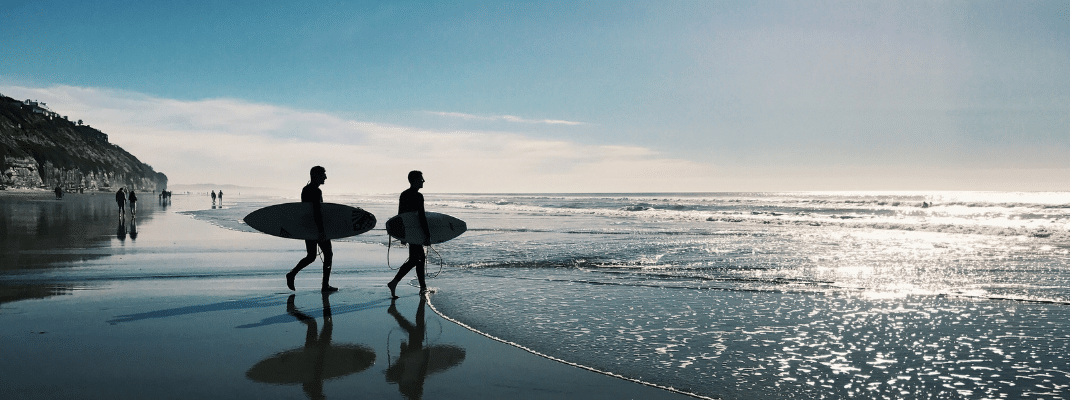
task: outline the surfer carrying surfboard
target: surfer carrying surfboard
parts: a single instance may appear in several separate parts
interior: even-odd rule
[[[326,177],[325,169],[321,166],[315,166],[310,169],[310,183],[303,188],[301,195],[301,203],[312,203],[312,215],[318,231],[318,238],[314,240],[305,240],[307,255],[286,275],[287,285],[290,290],[295,290],[294,281],[297,273],[314,261],[317,256],[317,245],[322,250],[323,264],[322,292],[331,292],[339,290],[329,285],[329,280],[333,254],[331,244],[325,233],[322,211],[323,197],[319,186],[325,183]]]
[[[387,285],[390,289],[392,298],[398,298],[395,293],[396,286],[407,273],[415,267],[421,293],[425,293],[427,289],[425,282],[425,257],[423,246],[430,245],[430,234],[424,208],[424,199],[419,190],[423,187],[424,179],[421,171],[410,171],[407,178],[410,184],[410,188],[402,192],[399,199],[399,215],[408,212],[416,212],[420,226],[426,239],[424,243],[409,243],[409,259],[399,267],[397,275]]]

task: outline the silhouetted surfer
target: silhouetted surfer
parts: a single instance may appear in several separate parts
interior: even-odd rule
[[[427,289],[424,277],[425,264],[424,245],[430,245],[430,236],[424,208],[424,200],[422,195],[419,191],[425,181],[420,171],[411,171],[408,175],[408,180],[410,184],[410,188],[402,192],[399,199],[399,207],[398,214],[409,212],[417,212],[417,217],[426,239],[424,243],[409,243],[409,259],[400,266],[396,275],[387,285],[390,289],[392,298],[397,298],[395,291],[397,285],[404,276],[415,266],[421,293],[425,293]]]
[[[318,187],[325,183],[326,176],[325,169],[320,166],[314,166],[310,171],[311,182],[304,187],[301,194],[301,202],[312,203],[312,215],[318,230],[318,240],[305,240],[307,254],[286,276],[288,289],[295,290],[294,281],[296,274],[315,260],[317,255],[317,244],[322,251],[323,259],[323,277],[321,290],[326,293],[339,290],[329,285],[329,280],[333,254],[331,244],[325,233],[321,207],[323,202],[322,192]]]

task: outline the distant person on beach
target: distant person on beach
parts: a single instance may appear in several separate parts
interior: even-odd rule
[[[56,196],[56,199],[62,199],[63,195],[63,190],[60,188],[62,187],[57,186],[54,191]]]
[[[129,193],[128,197],[129,207],[131,214],[132,217],[136,216],[136,208],[137,196],[136,196],[134,191],[132,189]]]
[[[409,259],[399,267],[397,275],[386,285],[390,288],[392,298],[398,298],[395,291],[397,285],[406,274],[415,267],[421,294],[426,293],[427,289],[425,282],[425,257],[423,246],[430,245],[430,235],[424,208],[424,198],[419,191],[423,186],[424,180],[422,172],[413,170],[408,174],[409,188],[400,194],[398,214],[415,211],[426,239],[424,243],[409,243]]]
[[[215,192],[214,189],[211,193],[210,197],[211,197],[213,203],[215,203],[217,197]]]
[[[223,192],[221,191],[218,192],[218,197],[220,204],[222,204],[223,198]]]
[[[310,183],[305,186],[301,193],[301,202],[312,203],[313,218],[318,230],[318,238],[314,240],[305,240],[307,255],[286,275],[287,285],[290,290],[295,290],[294,281],[297,273],[314,261],[317,255],[317,245],[322,250],[323,260],[323,274],[321,292],[331,292],[339,290],[329,284],[333,254],[331,243],[326,236],[322,213],[323,194],[319,186],[325,183],[326,176],[325,169],[321,166],[315,166],[310,169]]]
[[[125,212],[126,195],[123,188],[121,188],[116,192],[115,199],[117,203],[119,211],[119,217],[123,219]]]

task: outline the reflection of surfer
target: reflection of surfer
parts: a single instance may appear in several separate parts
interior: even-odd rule
[[[323,304],[323,315],[324,323],[323,330],[317,335],[317,324],[315,319],[297,310],[295,303],[295,294],[289,297],[287,303],[287,312],[306,325],[306,334],[304,348],[306,352],[311,352],[313,360],[312,379],[302,383],[303,390],[312,399],[323,399],[324,363],[327,351],[332,339],[333,327],[328,295],[324,294],[322,298]]]
[[[296,274],[315,260],[317,255],[317,244],[322,251],[323,259],[323,274],[321,290],[325,292],[337,291],[338,289],[329,285],[333,253],[330,241],[326,237],[322,213],[322,192],[318,187],[325,183],[326,176],[325,169],[319,165],[310,169],[310,183],[303,188],[301,195],[301,202],[312,204],[313,219],[318,230],[318,238],[314,240],[305,240],[307,255],[286,275],[287,285],[290,290],[295,290],[294,281]]]
[[[388,365],[386,372],[386,381],[398,384],[399,390],[407,399],[418,400],[422,397],[424,390],[424,382],[430,375],[448,370],[462,363],[465,358],[465,350],[456,346],[425,343],[426,331],[424,312],[427,298],[421,295],[415,318],[415,324],[408,321],[398,312],[393,301],[388,309],[388,313],[395,319],[400,327],[408,334],[407,341],[402,341],[400,348],[400,354],[394,362]]]
[[[117,238],[121,241],[125,241],[127,233],[126,227],[125,224],[125,220],[122,218],[119,219],[119,224],[117,228],[116,233]]]
[[[397,298],[395,291],[397,285],[408,272],[415,267],[417,276],[420,286],[421,293],[425,293],[427,289],[425,282],[425,257],[423,246],[430,245],[430,235],[425,213],[423,196],[419,191],[425,181],[420,171],[411,171],[408,175],[408,180],[410,184],[410,188],[402,192],[399,199],[399,207],[398,214],[409,212],[415,212],[426,239],[424,243],[409,243],[409,259],[399,267],[397,275],[387,285],[390,289],[392,298]]]
[[[316,319],[298,310],[294,303],[296,295],[292,295],[287,299],[286,312],[307,326],[303,347],[279,353],[256,364],[245,374],[248,378],[258,382],[273,384],[301,384],[306,395],[311,399],[324,399],[323,387],[325,381],[365,371],[375,363],[375,352],[369,348],[360,345],[332,343],[333,323],[329,298],[330,293],[321,293],[323,308],[323,328],[318,332]]]
[[[424,347],[424,338],[426,329],[424,319],[425,298],[422,296],[416,314],[416,321],[415,325],[406,320],[397,310],[393,301],[388,311],[395,319],[401,328],[408,332],[408,341],[401,344],[400,353],[396,363],[389,366],[386,372],[387,381],[399,384],[399,390],[407,399],[421,399],[423,392],[424,381],[428,373],[428,368],[430,348]]]

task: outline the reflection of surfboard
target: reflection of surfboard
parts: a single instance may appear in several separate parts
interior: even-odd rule
[[[455,366],[460,364],[465,358],[466,353],[464,349],[447,345],[433,345],[428,347],[428,360],[427,375],[444,371]]]
[[[465,359],[466,353],[464,349],[447,345],[433,345],[424,348],[405,351],[387,368],[387,379],[393,382],[401,383],[414,380],[416,373],[426,377],[435,373],[442,372],[460,364]]]
[[[286,238],[310,240],[317,239],[318,234],[316,225],[312,215],[312,203],[285,203],[262,208],[252,212],[244,218],[245,223],[256,230],[275,236]],[[358,235],[368,231],[375,226],[376,220],[373,215],[362,209],[334,203],[322,203],[322,210],[325,233],[328,239],[335,239]]]
[[[441,243],[457,237],[466,231],[466,223],[460,219],[444,214],[433,212],[425,212],[431,239],[431,244]],[[405,243],[422,244],[426,239],[418,222],[416,212],[407,212],[390,218],[386,223],[387,234]]]
[[[366,347],[359,345],[344,344],[342,345],[328,345],[324,348],[314,347],[304,347],[283,352],[257,363],[245,374],[249,379],[259,382],[273,384],[291,384],[313,382],[336,378],[352,374],[366,370],[374,364],[376,356],[374,351]]]

